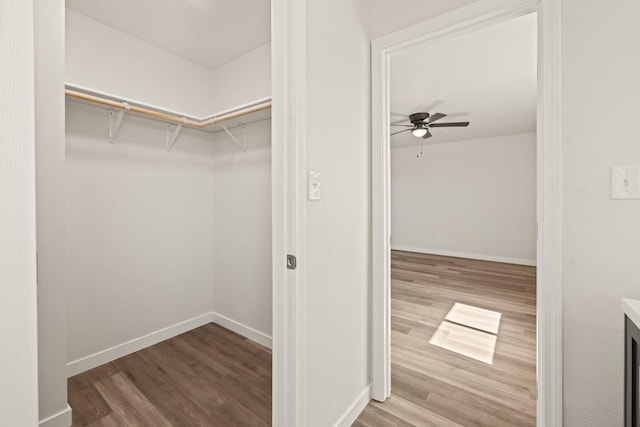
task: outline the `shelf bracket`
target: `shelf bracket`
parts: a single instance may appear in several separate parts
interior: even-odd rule
[[[223,123],[220,124],[224,130],[232,140],[235,145],[243,152],[246,152],[246,146],[247,148],[246,139],[246,124],[241,124],[241,125],[243,129],[243,144],[240,144],[236,138],[228,129]]]
[[[166,141],[167,151],[171,151],[173,148],[182,129],[183,125],[184,124],[178,124],[175,129],[172,135],[170,135],[170,123],[167,123],[166,136]],[[184,117],[182,119],[185,124],[188,120]]]
[[[115,121],[115,125],[113,122],[113,111],[109,111],[109,142],[114,143],[121,127],[125,111],[130,111],[130,106],[127,102],[123,102],[124,110],[120,110]]]

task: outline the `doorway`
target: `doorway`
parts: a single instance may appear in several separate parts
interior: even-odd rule
[[[208,17],[215,16],[223,22],[230,22],[238,5],[228,1],[213,5],[157,5],[152,20],[144,10],[140,16],[140,2],[127,2],[127,19],[111,15],[99,6],[66,1],[67,68],[60,67],[54,90],[56,123],[64,133],[65,104],[60,105],[63,79],[67,80],[66,134],[40,145],[60,149],[55,156],[41,156],[38,172],[48,186],[54,175],[62,175],[63,189],[57,196],[67,203],[60,222],[54,220],[46,202],[37,214],[65,234],[63,244],[39,245],[41,260],[53,252],[62,253],[67,294],[63,296],[68,310],[57,310],[69,319],[55,350],[41,345],[41,360],[51,360],[50,353],[62,348],[62,370],[42,369],[43,375],[76,377],[68,386],[73,414],[79,425],[106,417],[112,421],[122,415],[109,416],[106,405],[97,414],[91,404],[83,416],[83,398],[93,392],[97,406],[110,394],[103,386],[125,388],[152,403],[160,393],[167,397],[180,387],[169,387],[170,370],[147,370],[143,365],[133,366],[152,353],[191,379],[182,385],[225,388],[228,399],[236,385],[217,383],[197,369],[206,369],[206,358],[197,363],[186,354],[168,356],[191,336],[210,356],[236,350],[224,361],[261,365],[259,410],[248,416],[269,424],[271,417],[271,333],[272,329],[270,135],[267,107],[270,91],[270,8],[268,2],[252,15],[259,25],[248,23],[247,32],[237,27],[233,30],[247,35],[260,31],[247,53],[240,49],[226,56],[212,48],[202,53],[222,61],[217,68],[203,57],[187,59],[186,50],[176,53],[152,32],[164,25],[152,25],[168,16],[173,25],[159,34],[203,37],[196,29],[215,29]],[[206,419],[205,407],[213,408],[213,398],[199,408],[196,394],[190,402],[181,398],[181,411],[157,400],[146,408],[156,418]],[[243,85],[231,82],[243,74],[231,68],[242,67],[238,54],[252,63],[246,66],[261,77],[259,86],[242,93]],[[247,410],[232,403],[213,414],[235,419]],[[63,28],[64,2],[56,2],[56,11],[46,18]],[[126,19],[148,24],[141,34],[127,27]],[[101,366],[109,379],[83,374]],[[254,371],[245,380],[245,391],[257,384]],[[48,417],[50,403],[41,399],[41,418]],[[41,307],[53,311],[54,304],[40,299]],[[41,337],[51,342],[47,329],[41,328]],[[172,18],[191,15],[188,24]],[[70,408],[53,417],[71,417]],[[136,391],[130,387],[134,377],[140,380]],[[182,85],[172,85],[176,76],[182,76]],[[52,276],[46,272],[39,277],[48,282]],[[208,104],[197,104],[199,93]],[[64,51],[60,48],[60,64],[64,65]],[[52,159],[59,163],[50,175]],[[55,395],[64,400],[66,388]],[[253,195],[244,189],[245,184],[256,191]],[[108,405],[111,410],[119,404],[115,401]]]
[[[538,11],[538,71],[537,167],[537,258],[538,268],[536,298],[538,302],[536,346],[538,399],[537,404],[537,425],[555,425],[561,418],[561,359],[559,342],[561,337],[560,311],[561,243],[559,232],[561,201],[558,186],[561,175],[560,165],[559,96],[557,84],[559,65],[557,58],[558,40],[555,36],[558,29],[558,11],[550,2],[543,7],[532,1],[507,6],[494,0],[478,3],[373,41],[373,118],[372,177],[373,189],[372,234],[373,238],[372,345],[372,398],[383,402],[392,394],[391,373],[391,242],[390,125],[393,121],[391,106],[391,62],[393,57],[420,43],[437,43],[533,13]]]

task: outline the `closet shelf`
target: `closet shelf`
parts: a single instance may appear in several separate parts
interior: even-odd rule
[[[65,87],[65,95],[71,100],[100,105],[109,109],[115,109],[123,113],[128,112],[160,121],[207,131],[213,133],[224,131],[227,127],[222,123],[243,117],[248,119],[229,128],[264,120],[270,118],[271,98],[266,98],[228,110],[202,118],[180,113],[141,102],[121,98],[86,88],[67,83]],[[218,123],[222,129],[217,128]]]

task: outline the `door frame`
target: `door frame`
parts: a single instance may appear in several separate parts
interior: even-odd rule
[[[538,13],[538,100],[537,123],[537,224],[538,228],[537,255],[537,427],[562,426],[562,115],[561,92],[561,0],[480,0],[468,6],[379,38],[372,41],[372,347],[372,399],[385,401],[391,394],[391,340],[390,253],[390,64],[392,56],[403,49],[423,42],[436,42],[467,33],[534,12]]]
[[[303,141],[306,134],[306,30],[304,26],[306,21],[305,0],[272,0],[271,44],[272,50],[272,261],[273,287],[272,384],[272,425],[282,427],[308,426],[306,404],[306,297],[305,184],[306,146]],[[287,254],[297,257],[297,266],[292,270],[287,267]]]

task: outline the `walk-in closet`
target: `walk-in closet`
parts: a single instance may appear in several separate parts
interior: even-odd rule
[[[64,252],[68,397],[75,426],[218,426],[271,425],[271,346],[272,326],[270,1],[200,0],[161,1],[141,0],[66,0],[65,48],[66,138],[64,165],[64,246],[58,249]]]

